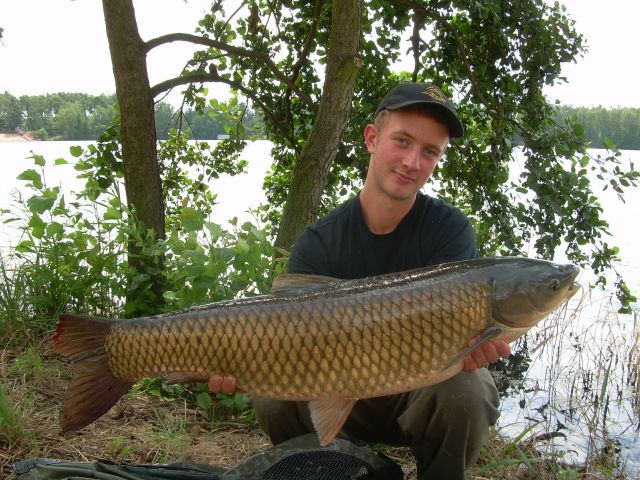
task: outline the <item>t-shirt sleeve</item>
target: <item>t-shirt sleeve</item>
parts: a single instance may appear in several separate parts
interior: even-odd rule
[[[428,263],[432,265],[455,261],[473,259],[479,256],[474,232],[468,219],[461,211],[456,208],[451,207],[447,213],[443,217],[439,226],[438,225],[435,247],[431,253]]]
[[[296,273],[322,275],[329,275],[330,270],[329,257],[327,250],[319,235],[315,231],[310,228],[306,228],[295,243],[290,253],[287,269],[288,273]]]

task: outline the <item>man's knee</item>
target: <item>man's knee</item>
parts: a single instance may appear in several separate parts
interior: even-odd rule
[[[467,418],[474,424],[486,428],[495,424],[499,415],[499,396],[493,380],[487,369],[479,369],[472,373],[462,372],[435,388],[438,408],[442,409],[451,420],[462,417]]]
[[[452,429],[464,429],[465,434],[475,439],[483,438],[490,427],[496,423],[499,415],[499,397],[492,378],[487,369],[481,369],[471,373],[463,372],[442,383],[411,392],[409,396],[408,407],[398,421],[402,428],[410,430],[410,435],[416,442],[425,437],[432,437],[435,431],[437,436],[442,435],[444,431]]]
[[[256,412],[256,418],[262,430],[267,434],[274,445],[278,444],[295,437],[313,431],[313,427],[308,413],[308,408],[305,402],[284,401],[261,397],[253,397],[251,403]]]

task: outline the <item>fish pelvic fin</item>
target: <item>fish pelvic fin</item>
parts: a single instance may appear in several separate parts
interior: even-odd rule
[[[111,370],[105,348],[105,342],[114,320],[99,318],[64,314],[60,315],[56,333],[52,340],[54,349],[64,356],[70,358],[72,364],[73,376],[63,400],[61,412],[61,426],[63,432],[75,431],[91,423],[108,411],[134,384],[114,376]]]
[[[320,445],[323,446],[329,444],[334,439],[341,429],[349,415],[357,399],[348,399],[330,397],[309,401],[309,407],[312,421],[319,438]]]

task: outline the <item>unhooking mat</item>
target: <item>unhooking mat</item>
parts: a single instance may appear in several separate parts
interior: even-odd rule
[[[298,480],[403,480],[403,473],[399,466],[388,457],[365,446],[360,446],[343,439],[335,439],[329,446],[319,447],[316,434],[308,434],[290,440],[246,459],[237,465],[228,469],[196,463],[181,462],[164,465],[116,463],[104,460],[93,462],[75,462],[38,458],[21,461],[14,464],[14,469],[18,480],[83,480],[87,479],[116,480]]]

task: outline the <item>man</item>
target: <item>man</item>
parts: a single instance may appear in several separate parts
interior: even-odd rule
[[[293,247],[289,261],[288,272],[324,275],[339,278],[357,278],[478,257],[475,238],[469,221],[460,210],[420,192],[445,152],[450,139],[463,136],[463,128],[453,105],[436,86],[420,83],[402,83],[387,94],[378,106],[373,124],[366,125],[364,139],[371,157],[365,184],[360,193],[306,229]],[[464,371],[442,383],[406,393],[357,401],[340,433],[348,438],[411,447],[416,458],[419,479],[465,479],[465,469],[476,460],[490,428],[497,421],[499,400],[494,383],[484,366],[510,354],[510,348],[504,341],[493,341],[485,344],[464,360]],[[280,401],[254,397],[253,402],[259,424],[275,444],[314,431],[306,402]],[[214,391],[235,391],[235,380],[231,377],[211,377],[210,388]]]

